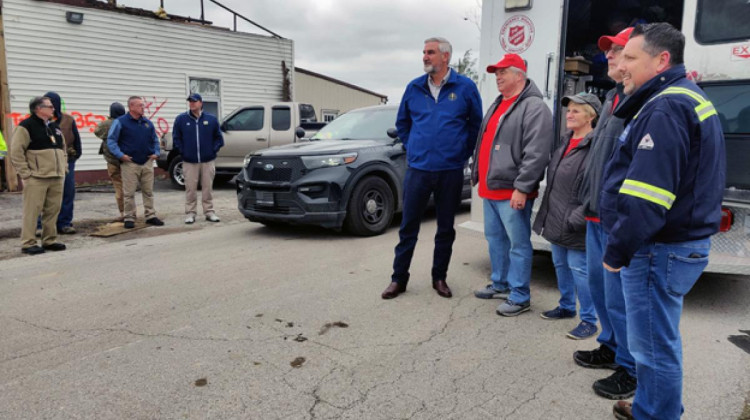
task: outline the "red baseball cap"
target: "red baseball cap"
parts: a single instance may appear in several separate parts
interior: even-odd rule
[[[515,67],[527,73],[527,67],[526,63],[519,55],[515,54],[507,54],[499,61],[493,65],[489,65],[486,69],[488,73],[495,73],[496,70],[511,67]]]
[[[617,34],[613,36],[601,36],[598,41],[598,46],[601,50],[607,52],[611,47],[613,43],[620,46],[624,46],[627,42],[634,27],[628,27]]]

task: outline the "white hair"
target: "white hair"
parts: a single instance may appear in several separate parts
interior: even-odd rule
[[[507,67],[517,74],[521,75],[525,80],[527,77],[527,73],[522,70],[516,67],[512,66],[509,66],[511,67]]]
[[[437,42],[439,45],[439,51],[443,53],[448,53],[449,57],[448,62],[452,57],[452,46],[448,40],[442,37],[431,37],[424,41],[425,44],[433,42]]]

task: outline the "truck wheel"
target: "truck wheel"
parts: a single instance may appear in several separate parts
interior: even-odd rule
[[[344,223],[346,230],[356,235],[365,236],[372,236],[382,234],[391,223],[394,213],[394,200],[392,191],[387,182],[377,176],[371,176],[362,180],[355,186],[347,207],[347,215]]]
[[[181,156],[177,156],[173,158],[169,165],[168,170],[169,177],[173,185],[178,188],[184,188],[185,184],[183,169],[183,160]]]

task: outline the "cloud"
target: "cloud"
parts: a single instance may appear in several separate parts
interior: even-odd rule
[[[476,0],[457,0],[442,2],[432,2],[409,0],[280,0],[254,0],[250,2],[239,0],[222,0],[224,5],[278,34],[294,41],[296,65],[389,96],[389,103],[397,103],[407,83],[422,73],[421,54],[424,39],[433,36],[442,36],[452,41],[455,59],[471,48],[476,55],[479,48],[479,33],[475,25],[463,19],[478,7]],[[164,5],[168,13],[185,16],[200,17],[199,2],[182,2],[167,0]],[[218,26],[233,27],[232,15],[206,0],[204,16]],[[152,9],[156,2],[152,0],[119,0],[118,4]],[[257,33],[264,32],[238,19],[238,30]]]

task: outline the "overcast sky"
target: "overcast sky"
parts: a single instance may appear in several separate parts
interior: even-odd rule
[[[421,54],[424,39],[433,36],[442,36],[452,41],[455,62],[469,48],[477,58],[479,46],[478,16],[481,0],[449,0],[441,1],[405,0],[218,0],[223,4],[283,37],[294,41],[295,61],[297,66],[351,83],[372,91],[387,95],[391,104],[397,104],[408,81],[422,74]],[[200,18],[200,0],[164,0],[165,10],[170,14]],[[205,18],[219,26],[232,27],[232,15],[209,1],[204,0]],[[118,0],[118,4],[156,11],[160,4],[160,0]],[[263,33],[257,29],[238,20],[238,29],[247,32]]]

